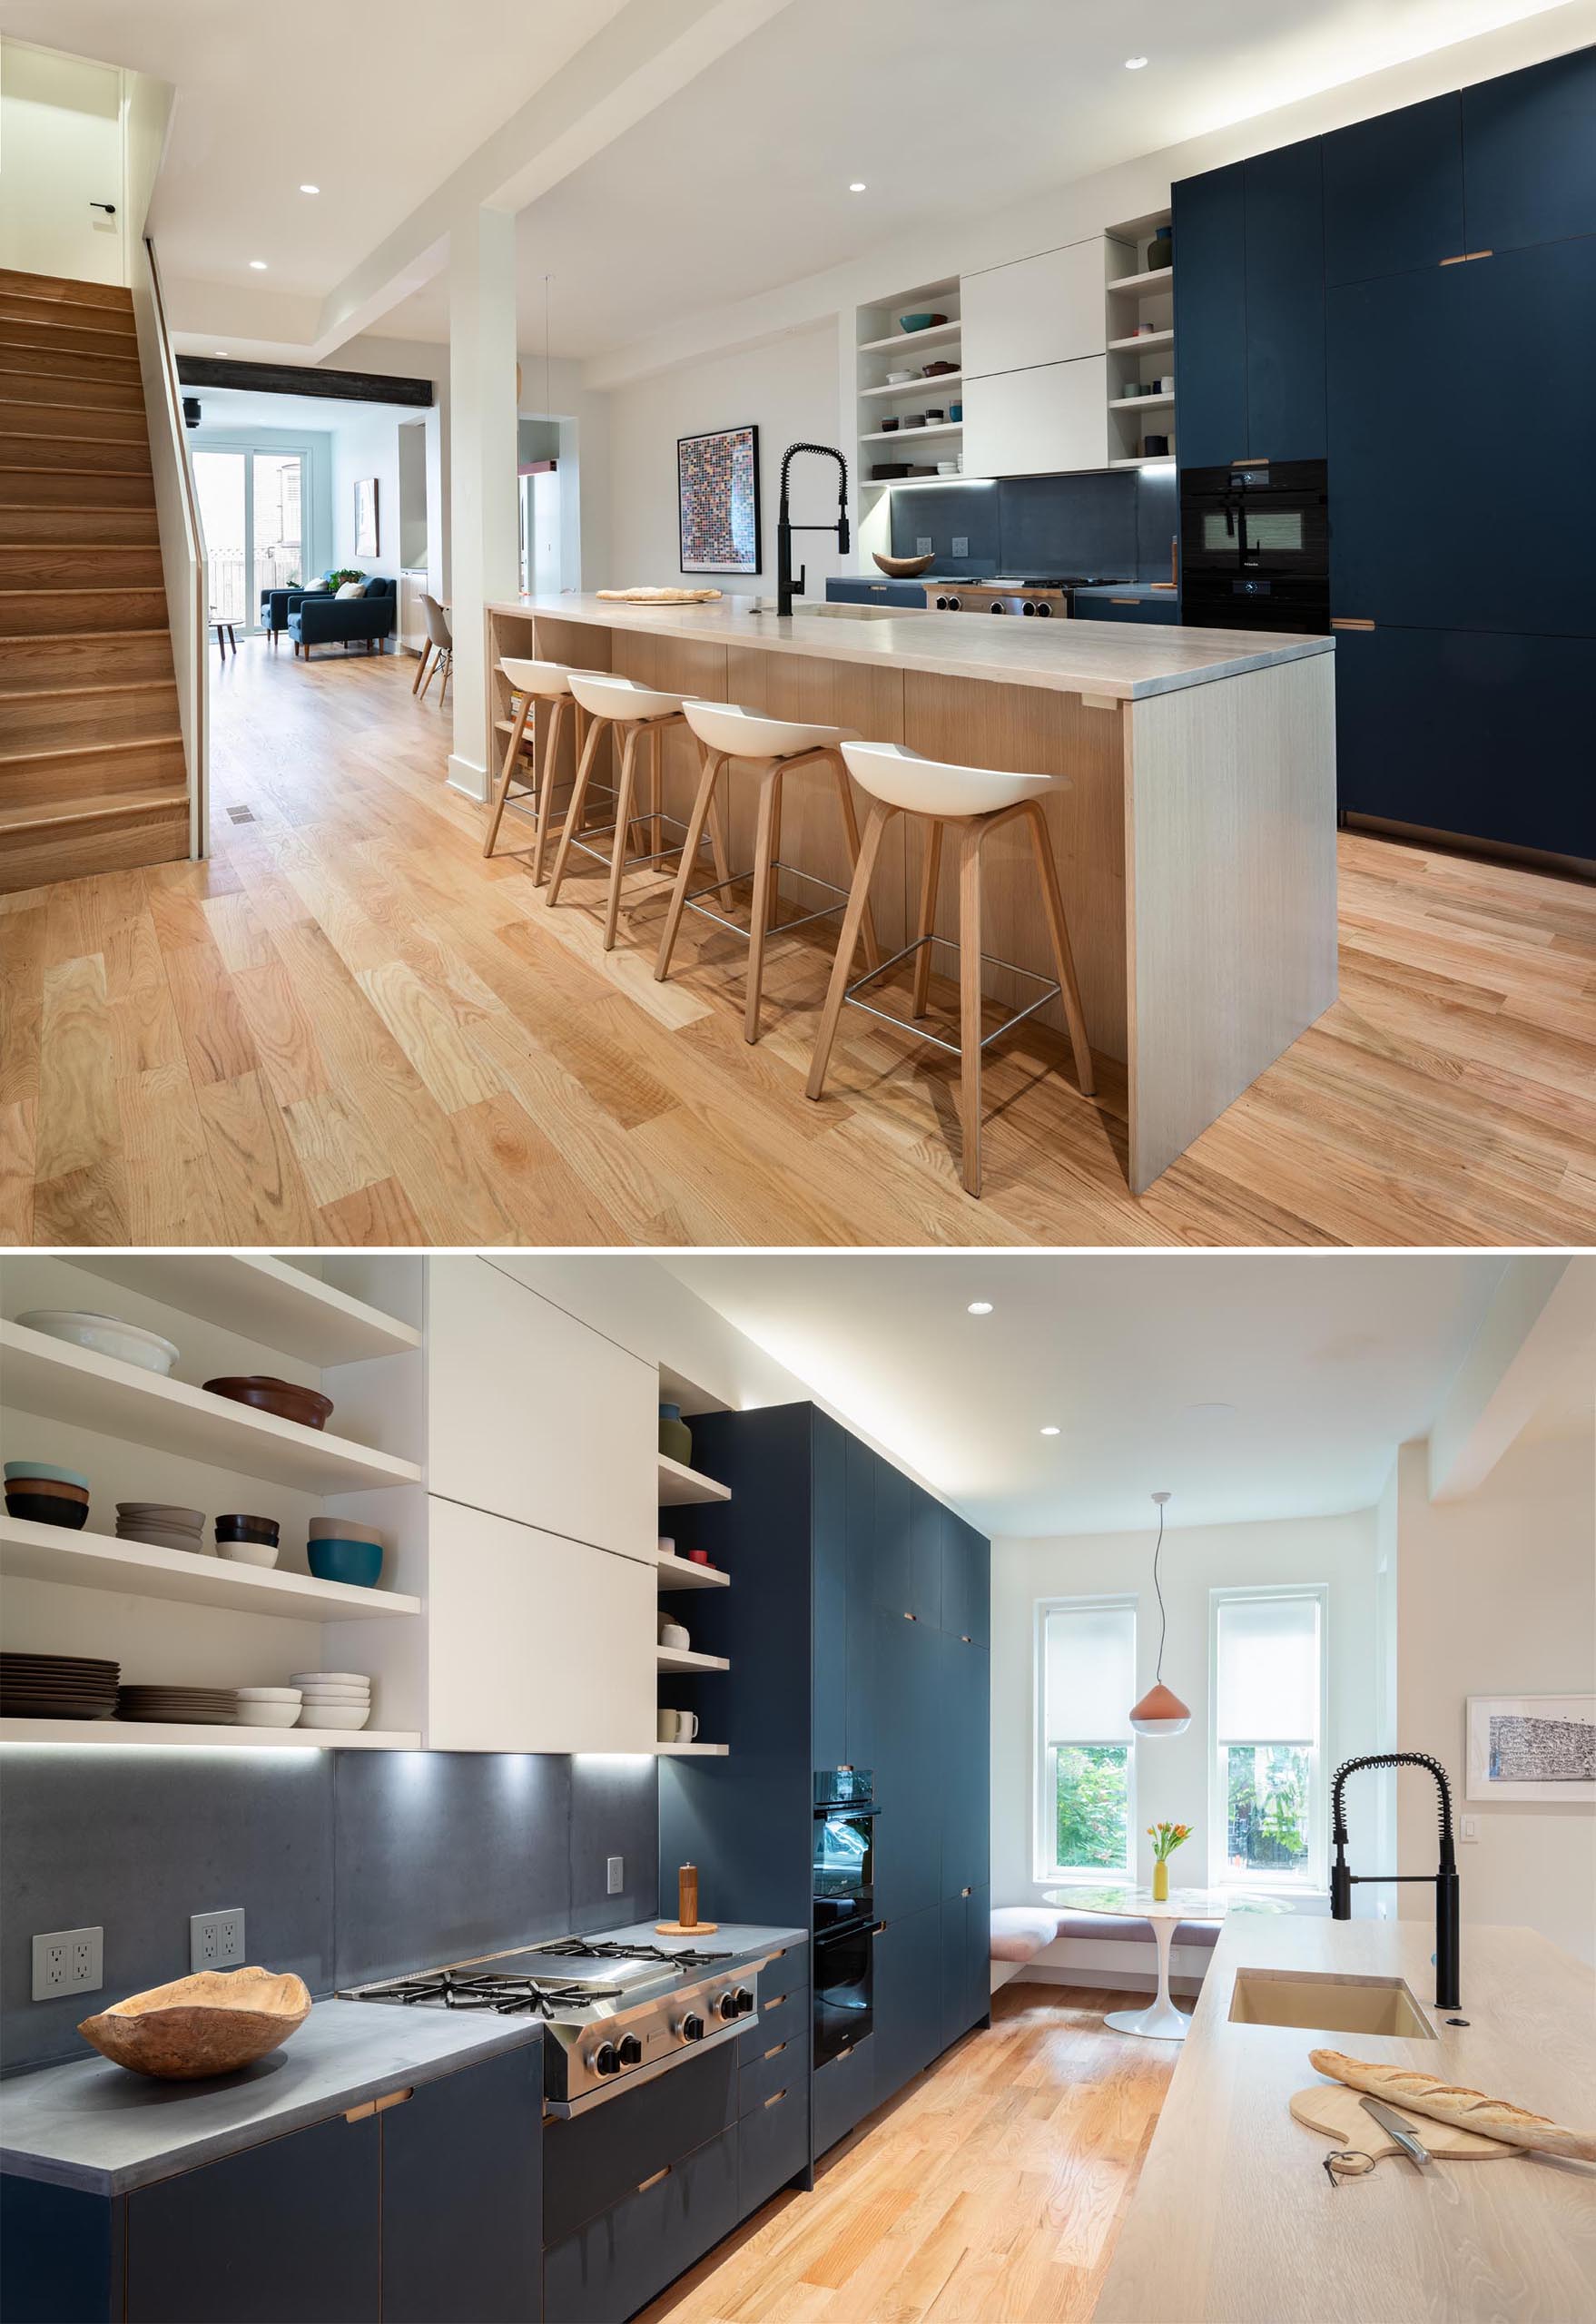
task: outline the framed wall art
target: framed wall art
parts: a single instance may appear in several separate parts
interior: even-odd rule
[[[1466,1796],[1471,1800],[1585,1803],[1596,1801],[1596,1694],[1553,1696],[1471,1697],[1467,1699]]]
[[[751,425],[677,438],[680,570],[689,574],[754,574],[760,570],[761,541],[757,427]]]

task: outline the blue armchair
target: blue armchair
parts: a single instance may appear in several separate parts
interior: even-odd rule
[[[374,576],[367,582],[363,596],[348,598],[320,593],[288,593],[287,625],[297,655],[302,652],[308,660],[312,644],[366,642],[369,650],[383,651],[386,639],[395,632],[397,609],[396,584],[388,576]]]
[[[260,599],[260,626],[275,646],[279,635],[288,630],[290,611],[304,594],[315,594],[298,586],[261,589]]]

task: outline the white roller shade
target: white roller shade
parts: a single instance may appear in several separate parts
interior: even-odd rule
[[[1132,1739],[1128,1712],[1138,1695],[1135,1669],[1135,1613],[1130,1607],[1081,1607],[1050,1609],[1046,1624],[1046,1712],[1048,1742],[1108,1742]]]
[[[1217,1738],[1220,1743],[1310,1742],[1316,1741],[1319,1712],[1319,1605],[1316,1599],[1296,1597],[1238,1600],[1220,1604],[1217,1636]]]

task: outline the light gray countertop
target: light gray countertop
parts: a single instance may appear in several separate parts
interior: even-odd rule
[[[430,2082],[498,2051],[542,2042],[537,2023],[328,1999],[314,2004],[305,2023],[282,2046],[240,2073],[202,2083],[160,2081],[126,2071],[96,2055],[0,2082],[0,2171],[107,2196],[117,2195],[261,2142],[402,2085]]]
[[[788,616],[754,611],[751,597],[728,596],[706,605],[647,607],[575,593],[497,601],[488,611],[659,635],[680,640],[1049,690],[1127,703],[1335,651],[1331,636],[1125,624],[984,620],[915,609],[863,609],[866,618],[852,618],[847,607],[797,612]]]
[[[809,1942],[807,1929],[728,1922],[717,1924],[713,1933],[677,1938],[658,1934],[654,1921],[641,1921],[598,1933],[590,1941],[650,1945],[673,1953],[690,1949],[734,1955],[739,1961]]]

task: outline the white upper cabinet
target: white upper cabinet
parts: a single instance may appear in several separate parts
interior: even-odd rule
[[[1006,477],[1106,468],[1109,456],[1105,355],[968,379],[963,383],[965,471],[971,477]]]
[[[1106,310],[1107,247],[1103,236],[1094,237],[961,278],[962,354],[968,421],[969,381],[974,377],[1063,362],[1104,352],[1107,341]],[[979,473],[970,457],[967,440],[965,464],[971,473]]]
[[[656,1533],[657,1379],[655,1370],[481,1258],[439,1257],[429,1267],[429,1484],[432,1493],[640,1561],[653,1571]]]

